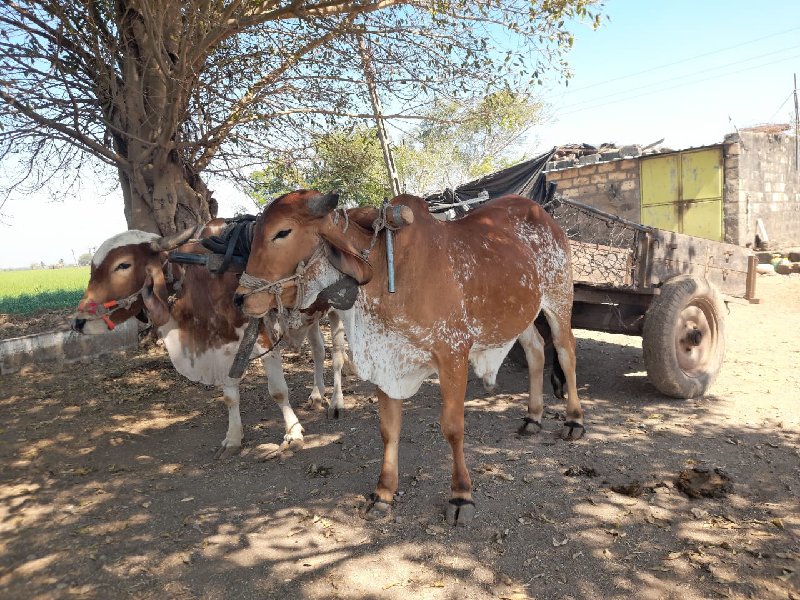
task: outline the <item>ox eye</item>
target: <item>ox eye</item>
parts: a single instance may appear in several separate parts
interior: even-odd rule
[[[128,263],[123,262],[123,263],[118,264],[115,269],[115,271],[120,271],[128,269],[131,265]]]
[[[290,234],[292,230],[290,229],[285,229],[287,230],[282,230],[277,233],[273,238],[273,241],[280,239],[285,238]]]

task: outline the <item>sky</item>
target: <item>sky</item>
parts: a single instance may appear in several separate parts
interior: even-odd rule
[[[762,123],[794,122],[793,73],[800,73],[800,0],[763,0],[757,3],[740,0],[606,0],[604,12],[607,17],[598,31],[583,25],[575,25],[575,43],[567,58],[573,75],[568,85],[553,81],[542,88],[538,96],[547,104],[547,120],[532,130],[525,152],[529,157],[556,146],[571,143],[651,144],[663,139],[662,145],[678,149],[720,142],[727,133]],[[0,214],[0,268],[27,267],[33,263],[71,263],[81,254],[92,251],[105,239],[126,229],[121,192],[88,182],[80,192],[53,199],[45,193],[11,196]],[[219,216],[230,216],[240,207],[254,209],[247,199],[222,179],[208,182],[220,204]]]

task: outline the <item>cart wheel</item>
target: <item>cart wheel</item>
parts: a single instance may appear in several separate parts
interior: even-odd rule
[[[722,365],[725,349],[724,305],[716,288],[704,279],[688,275],[672,278],[662,286],[660,295],[655,297],[645,316],[643,335],[644,360],[650,382],[661,392],[669,396],[686,399],[699,397],[705,394],[715,379]]]

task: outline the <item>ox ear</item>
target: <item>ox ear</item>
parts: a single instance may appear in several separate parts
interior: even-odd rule
[[[310,214],[315,217],[322,217],[334,210],[338,206],[339,193],[334,191],[324,195],[322,194],[318,194],[308,199],[307,203],[307,207]]]
[[[142,290],[142,297],[146,308],[149,314],[150,321],[157,327],[163,326],[168,321],[170,316],[168,307],[164,299],[167,297],[166,283],[163,274],[160,269],[152,266],[147,266],[147,273],[144,286]]]
[[[174,249],[181,245],[193,237],[196,229],[197,228],[193,227],[180,232],[175,233],[152,241],[150,246],[153,251],[157,253],[162,251],[166,251]]]
[[[337,230],[319,233],[325,242],[327,257],[336,269],[343,273],[352,277],[359,286],[364,285],[373,279],[373,269],[369,262],[357,252],[349,241]]]

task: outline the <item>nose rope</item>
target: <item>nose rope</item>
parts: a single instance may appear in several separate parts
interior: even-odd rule
[[[258,293],[266,292],[275,296],[279,322],[283,328],[298,329],[302,324],[301,312],[296,306],[288,310],[284,307],[281,297],[285,285],[294,285],[297,289],[296,304],[301,301],[305,290],[307,269],[313,264],[321,259],[325,251],[324,245],[320,244],[309,259],[307,263],[302,261],[298,264],[294,274],[276,281],[269,281],[255,277],[245,272],[240,276],[239,284],[249,289],[242,297],[246,297]],[[258,318],[265,316],[267,311],[262,314],[254,316]]]
[[[120,299],[113,299],[103,303],[99,303],[93,300],[83,300],[78,304],[77,311],[72,317],[83,318],[88,321],[103,320],[109,330],[113,330],[116,326],[114,322],[110,319],[110,315],[119,310],[128,309],[132,306],[141,295],[144,290],[144,286],[141,289],[127,297]]]

